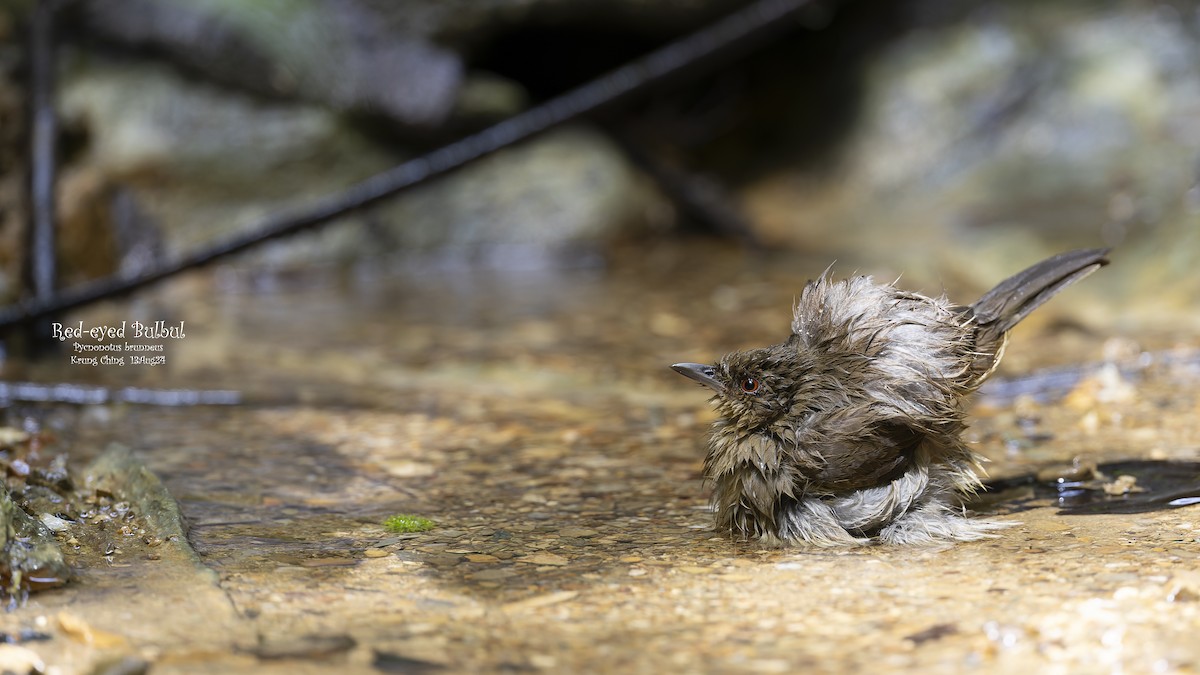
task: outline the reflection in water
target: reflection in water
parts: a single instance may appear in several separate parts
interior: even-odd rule
[[[1062,367],[1047,368],[1022,376],[992,379],[980,388],[979,395],[981,400],[992,405],[1010,405],[1020,397],[1026,396],[1040,403],[1059,399],[1068,393],[1088,377],[1094,375],[1106,365],[1092,362],[1092,364],[1078,364]],[[1188,351],[1179,353],[1143,351],[1124,362],[1117,364],[1117,371],[1122,378],[1134,379],[1143,371],[1153,366],[1181,371],[1195,372],[1200,366],[1200,352]]]
[[[985,501],[998,501],[1015,512],[1050,505],[1058,505],[1060,515],[1118,514],[1142,513],[1200,504],[1200,462],[1141,460],[1132,460],[1103,464],[1085,469],[1044,472],[987,482]]]

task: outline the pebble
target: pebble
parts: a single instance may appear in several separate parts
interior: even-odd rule
[[[44,673],[46,669],[45,664],[37,653],[30,649],[18,645],[8,644],[0,644],[0,672],[24,675],[35,673]]]
[[[105,630],[94,628],[82,618],[67,612],[61,612],[56,616],[60,629],[65,634],[78,642],[101,649],[120,648],[128,647],[128,643],[125,637]]]
[[[299,565],[306,568],[325,567],[346,567],[356,565],[358,561],[352,558],[342,557],[328,557],[326,558],[313,558],[300,560]]]
[[[433,554],[422,557],[421,561],[438,568],[442,568],[455,566],[461,562],[461,556],[450,554]]]
[[[342,634],[291,636],[279,639],[269,639],[261,641],[252,651],[259,659],[268,660],[303,659],[321,659],[353,649],[356,645],[356,641],[348,635]]]
[[[568,559],[559,555],[551,553],[539,553],[522,557],[516,561],[520,562],[539,565],[558,566],[563,566],[569,563]]]
[[[473,573],[468,577],[474,580],[485,581],[496,581],[515,576],[517,571],[507,566],[502,568],[491,568]]]
[[[52,532],[62,532],[67,530],[69,526],[69,523],[63,519],[49,513],[42,513],[40,516],[40,521]]]

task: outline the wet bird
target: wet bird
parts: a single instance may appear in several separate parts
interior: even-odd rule
[[[1107,264],[1107,248],[1061,253],[1006,279],[969,307],[876,283],[864,275],[834,282],[829,271],[807,284],[795,306],[790,338],[778,345],[727,354],[715,365],[681,363],[671,366],[677,372],[712,389],[719,418],[713,428],[703,471],[714,488],[711,499],[718,530],[770,544],[853,545],[872,543],[906,544],[983,538],[1010,524],[968,517],[960,502],[980,486],[981,460],[960,438],[965,426],[965,403],[1000,362],[1010,329],[1055,294]]]

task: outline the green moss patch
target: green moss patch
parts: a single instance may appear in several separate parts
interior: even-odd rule
[[[382,522],[385,528],[394,533],[411,533],[428,531],[434,528],[435,524],[432,520],[418,516],[406,514],[398,514],[387,518]]]

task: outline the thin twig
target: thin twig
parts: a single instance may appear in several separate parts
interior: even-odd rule
[[[108,278],[70,289],[52,298],[0,309],[0,329],[131,292],[145,286],[245,250],[270,240],[300,232],[360,209],[510,145],[607,106],[676,75],[692,70],[718,56],[728,56],[788,27],[784,20],[811,4],[812,0],[760,0],[713,24],[534,108],[516,115],[482,131],[376,175],[308,207],[285,210],[260,220],[251,230],[174,261],[133,276]]]

